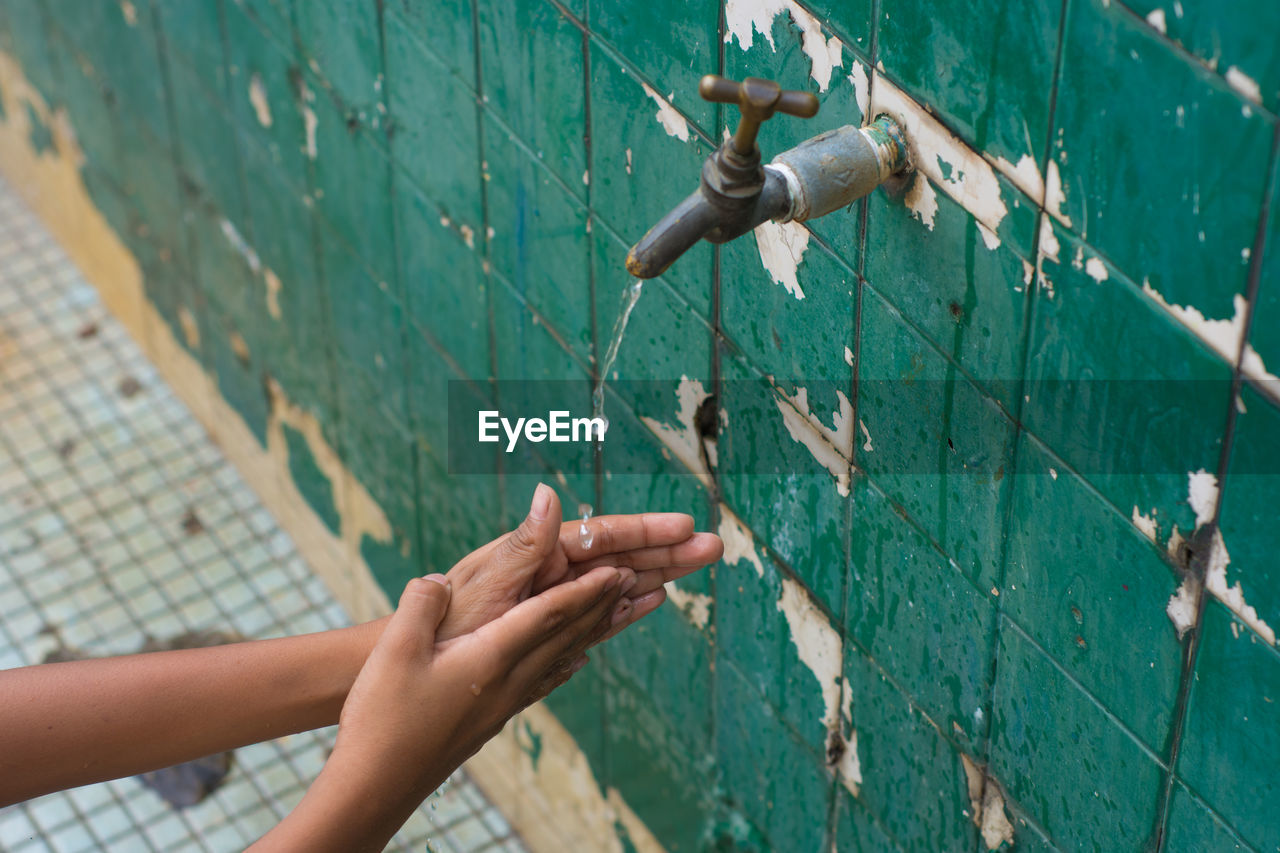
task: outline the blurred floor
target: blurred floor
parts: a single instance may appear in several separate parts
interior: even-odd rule
[[[350,624],[343,610],[304,563],[290,540],[98,299],[94,290],[8,185],[0,180],[0,669],[38,663],[56,649],[98,656],[135,652],[148,640],[164,641],[192,631],[233,632],[252,638],[297,634]],[[92,785],[0,810],[0,851],[240,851],[281,819],[298,801],[333,747],[334,727],[239,749],[224,784],[199,804],[176,810],[134,778]],[[524,851],[504,819],[461,771],[412,817],[389,849],[449,851]]]

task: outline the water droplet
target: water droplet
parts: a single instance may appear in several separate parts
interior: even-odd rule
[[[593,513],[593,508],[590,504],[584,503],[580,503],[578,507],[578,512],[582,519],[579,530],[579,536],[580,544],[584,550],[590,549],[594,541],[594,533],[587,523]]]

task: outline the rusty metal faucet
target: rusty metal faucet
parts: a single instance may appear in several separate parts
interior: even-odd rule
[[[820,104],[811,93],[783,90],[776,82],[752,77],[738,83],[716,75],[706,75],[700,80],[699,93],[707,101],[736,104],[742,116],[735,134],[708,157],[702,168],[700,186],[649,230],[629,252],[626,263],[628,271],[639,279],[656,277],[703,237],[712,243],[725,243],[771,219],[782,222],[814,218],[848,205],[906,166],[906,145],[898,126],[886,116],[861,129],[849,125],[815,137],[778,156],[764,167],[756,140],[761,124],[779,112],[803,118],[815,116]]]

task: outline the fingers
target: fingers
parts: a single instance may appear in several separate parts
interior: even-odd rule
[[[622,597],[622,589],[626,579],[623,574],[618,573],[619,581],[609,583],[591,606],[579,609],[575,615],[563,621],[561,626],[547,635],[545,641],[531,650],[510,670],[514,683],[530,685],[542,680],[551,670],[565,668],[588,647],[606,633],[611,627],[611,615],[616,615],[616,608],[631,609],[631,600]],[[583,580],[590,580],[598,573],[616,571],[607,567],[595,570],[590,576],[560,586],[573,586]],[[553,590],[538,597],[548,596]],[[626,576],[630,574],[629,570],[624,570]]]
[[[537,487],[533,496],[529,513],[517,529],[497,542],[492,554],[495,571],[501,573],[520,573],[532,575],[555,548],[561,528],[561,510],[559,498],[551,487],[541,483]]]
[[[586,523],[593,534],[591,548],[583,548],[579,531],[582,521],[567,522],[560,529],[560,542],[570,561],[584,560],[592,556],[655,546],[672,545],[688,540],[694,530],[693,517],[682,513],[643,513],[630,515],[606,515],[589,519]]]
[[[580,561],[572,565],[575,571],[582,572],[601,565],[611,565],[631,568],[639,572],[660,568],[693,569],[718,561],[723,553],[723,543],[718,535],[710,533],[695,533],[679,543],[639,548],[617,553],[604,552],[593,546],[592,551],[598,551],[598,555]],[[670,580],[681,575],[665,578]]]
[[[665,602],[667,595],[666,589],[661,586],[644,594],[632,598],[630,611],[621,619],[613,623],[604,635],[593,642],[602,642],[611,638],[654,611]]]
[[[485,641],[492,649],[497,661],[509,661],[512,666],[527,659],[545,646],[558,649],[577,638],[571,635],[572,627],[585,616],[599,621],[620,595],[621,573],[613,567],[602,567],[572,581],[557,585],[521,603],[494,621],[478,629],[476,633],[485,635]]]
[[[403,592],[396,610],[383,633],[383,639],[390,643],[401,652],[413,655],[427,654],[434,648],[436,631],[446,614],[451,597],[451,585],[444,575],[434,574],[426,577],[415,578],[409,581]]]

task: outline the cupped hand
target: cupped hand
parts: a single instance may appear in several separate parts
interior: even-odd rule
[[[631,603],[624,618],[605,633],[608,637],[652,611],[665,600],[664,583],[684,576],[719,559],[724,547],[718,535],[694,532],[693,517],[680,513],[652,513],[598,516],[585,522],[592,533],[587,547],[580,536],[581,521],[563,522],[559,498],[551,487],[540,483],[534,494],[529,513],[517,529],[485,545],[460,560],[447,574],[453,589],[452,602],[437,635],[443,638],[458,637],[490,622],[530,597],[603,566],[630,568],[635,574],[635,582],[622,590]]]

